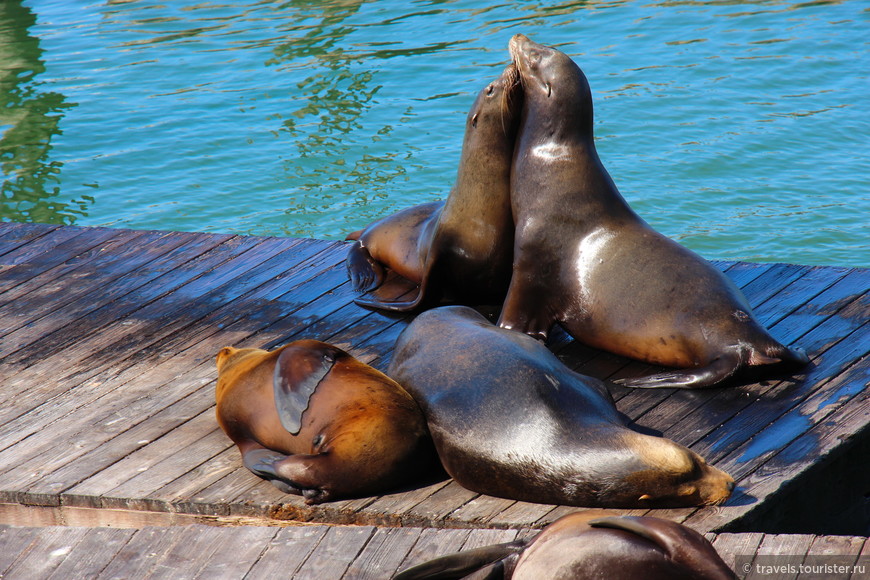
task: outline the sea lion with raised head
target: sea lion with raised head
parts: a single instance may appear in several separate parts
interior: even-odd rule
[[[728,567],[710,543],[701,534],[681,524],[653,517],[617,516],[602,517],[596,513],[578,512],[563,516],[546,527],[534,538],[489,546],[440,557],[407,569],[394,576],[394,580],[420,580],[442,578],[466,578],[516,580],[589,580],[605,578],[609,580],[735,580],[737,576]]]
[[[523,114],[513,163],[511,195],[516,224],[513,275],[498,325],[545,339],[552,325],[558,321],[573,337],[588,345],[646,362],[683,369],[618,381],[625,386],[698,388],[719,384],[744,368],[766,365],[801,365],[809,361],[805,353],[782,346],[754,317],[745,297],[726,275],[698,255],[652,229],[628,206],[598,157],[593,138],[593,103],[588,81],[580,69],[564,52],[535,43],[519,33],[509,43],[510,53],[519,71],[524,93]]]
[[[641,433],[630,428],[625,417],[618,412],[603,382],[568,369],[544,344],[524,334],[496,327],[473,309],[459,305],[432,309],[420,314],[399,336],[387,374],[401,384],[420,405],[444,469],[462,486],[476,492],[522,501],[593,507],[645,508],[714,505],[726,501],[735,485],[732,478],[690,450],[670,440]]]
[[[510,281],[512,260],[514,226],[510,202],[510,168],[521,103],[521,95],[515,67],[510,64],[500,76],[479,93],[467,116],[465,133],[456,181],[446,201],[424,204],[403,210],[374,223],[349,237],[358,239],[349,248],[347,263],[349,275],[355,290],[366,292],[376,289],[385,280],[387,268],[419,286],[419,292],[409,300],[385,301],[368,295],[355,300],[359,305],[394,311],[407,311],[445,299],[467,303],[501,301]]]
[[[390,378],[334,346],[314,340],[299,340],[272,351],[226,347],[217,354],[218,380],[216,390],[218,424],[240,449],[245,467],[285,492],[304,496],[308,504],[381,492],[402,484],[418,474],[420,468],[434,461],[424,419],[418,406],[408,393]]]

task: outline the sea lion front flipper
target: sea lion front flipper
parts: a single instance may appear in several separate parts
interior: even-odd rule
[[[288,458],[288,456],[265,448],[258,448],[248,450],[243,453],[243,465],[255,475],[270,482],[281,491],[285,493],[297,495],[302,495],[303,490],[282,479],[275,468],[276,464]]]
[[[540,293],[536,300],[529,285],[518,282],[515,275],[512,280],[497,323],[499,327],[524,333],[545,343],[556,320],[544,312],[545,307],[542,303],[542,297],[547,293]]]
[[[431,560],[404,570],[394,576],[392,580],[442,580],[463,578],[476,571],[480,571],[503,559],[519,552],[526,547],[527,541],[523,540],[518,540],[508,543],[498,544],[452,554]],[[488,572],[483,578],[498,577],[491,574],[495,569]]]
[[[302,357],[296,349],[284,349],[278,357],[273,376],[273,385],[276,409],[282,425],[290,434],[297,435],[301,429],[302,416],[308,407],[310,398],[335,364],[336,352],[330,348],[307,351]]]
[[[383,265],[378,262],[371,256],[369,252],[359,241],[356,241],[350,245],[346,259],[346,265],[350,281],[354,290],[360,292],[366,292],[377,288],[383,283],[386,278],[386,271]]]
[[[324,454],[302,455],[287,455],[264,448],[257,448],[244,452],[243,457],[243,464],[254,474],[268,481],[284,493],[302,495],[305,499],[306,504],[316,504],[330,499],[330,492],[324,488],[323,469],[324,463],[329,461]]]
[[[687,389],[704,388],[714,386],[731,377],[742,365],[741,357],[736,353],[725,353],[707,366],[693,369],[675,370],[642,377],[618,379],[612,381],[624,387],[639,388],[676,388]]]

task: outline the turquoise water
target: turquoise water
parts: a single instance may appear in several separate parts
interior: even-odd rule
[[[3,174],[0,219],[99,226],[338,238],[402,207],[445,197],[454,179],[466,114],[475,94],[507,64],[507,39],[519,31],[539,42],[560,47],[584,69],[594,93],[599,154],[625,197],[651,225],[709,258],[870,266],[870,4],[863,1],[784,1],[511,2],[382,0],[167,2],[163,1],[7,0],[0,2],[0,158]]]

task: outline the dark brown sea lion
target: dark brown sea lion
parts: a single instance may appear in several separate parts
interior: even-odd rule
[[[359,239],[348,249],[347,268],[354,288],[359,291],[371,291],[383,283],[387,268],[419,285],[420,291],[411,300],[386,302],[369,296],[361,297],[354,301],[364,306],[397,311],[408,311],[427,303],[433,304],[444,298],[460,302],[502,301],[510,280],[512,260],[514,226],[510,202],[510,168],[522,97],[514,67],[510,64],[498,78],[479,93],[468,115],[457,178],[446,202],[435,202],[409,208],[375,222],[362,231],[351,236]]]
[[[423,416],[418,406],[406,391],[387,376],[332,345],[312,340],[300,340],[274,350],[224,348],[217,354],[218,380],[216,391],[218,424],[240,449],[245,467],[287,493],[302,494],[310,505],[339,498],[382,492],[411,479],[425,463],[434,459]]]
[[[616,409],[603,382],[571,371],[539,341],[520,333],[496,327],[470,307],[452,306],[433,309],[420,314],[399,336],[387,374],[401,384],[421,406],[443,467],[460,485],[474,491],[500,497],[533,502],[594,507],[675,507],[720,504],[728,498],[734,485],[732,477],[706,463],[698,454],[670,440],[636,432]]]
[[[723,273],[696,254],[653,230],[626,203],[599,159],[593,139],[593,105],[588,82],[579,67],[564,53],[535,43],[520,34],[510,40],[510,52],[519,71],[524,91],[523,115],[513,164],[511,192],[516,228],[513,275],[498,325],[544,339],[555,321],[561,324],[573,337],[589,345],[635,359],[684,369],[619,382],[632,387],[705,387],[720,383],[741,369],[763,365],[807,363],[806,353],[784,347],[755,319],[743,294]]]
[[[438,558],[410,568],[395,576],[393,580],[418,580],[443,578],[467,578],[517,580],[589,580],[598,579],[621,580],[735,580],[736,576],[723,561],[710,542],[694,530],[673,522],[651,517],[603,517],[579,511],[556,520],[531,540],[522,540],[475,549]]]

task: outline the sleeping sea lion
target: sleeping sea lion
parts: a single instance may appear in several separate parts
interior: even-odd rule
[[[513,163],[511,196],[516,224],[513,274],[498,325],[544,339],[556,321],[573,337],[591,346],[647,362],[684,369],[618,382],[631,387],[706,387],[720,383],[744,368],[765,365],[801,365],[809,361],[804,352],[787,348],[774,339],[754,317],[744,296],[727,276],[698,255],[653,230],[628,206],[600,161],[594,144],[592,98],[587,80],[578,66],[563,52],[537,44],[520,34],[510,40],[510,52],[520,74],[524,95],[523,114]]]
[[[363,306],[396,311],[410,311],[426,303],[433,304],[443,299],[466,302],[500,302],[510,282],[514,228],[509,195],[510,168],[521,103],[521,96],[515,67],[510,64],[498,78],[479,93],[467,117],[465,134],[456,182],[445,202],[434,202],[409,208],[375,222],[349,238],[359,238],[350,246],[346,263],[354,289],[364,292],[374,290],[384,281],[387,268],[419,286],[419,292],[409,300],[387,302],[371,296],[360,297],[354,301]]]
[[[422,312],[399,336],[387,374],[401,384],[420,405],[439,456],[446,471],[462,486],[479,493],[523,501],[593,507],[645,508],[714,505],[726,501],[734,486],[733,479],[692,451],[668,439],[643,434],[628,427],[628,421],[617,411],[603,382],[571,371],[542,343],[524,334],[496,327],[472,308],[451,305]]]
[[[438,558],[407,569],[394,576],[394,580],[418,580],[442,578],[466,578],[516,580],[592,580],[596,579],[621,580],[736,580],[736,576],[723,561],[710,542],[694,530],[671,521],[650,517],[600,517],[593,513],[577,512],[562,517],[550,524],[531,540],[522,540],[470,550]]]
[[[216,390],[218,424],[240,449],[245,467],[285,492],[304,495],[307,504],[380,492],[398,485],[417,475],[419,468],[433,459],[424,420],[419,407],[405,390],[388,377],[334,346],[314,340],[300,340],[271,351],[226,347],[217,354],[218,380]]]

